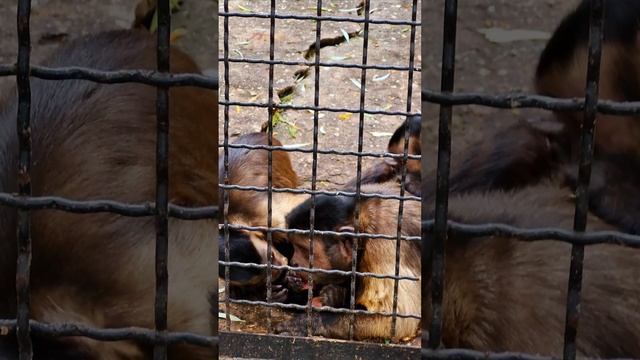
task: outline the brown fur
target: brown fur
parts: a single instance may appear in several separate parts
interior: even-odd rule
[[[229,154],[229,185],[264,187],[268,186],[268,150],[231,148]],[[229,190],[229,207],[228,214],[229,222],[238,224],[243,223],[250,226],[267,226],[267,206],[268,196],[266,191]],[[296,172],[294,171],[288,152],[275,150],[272,154],[272,188],[297,188],[299,184]],[[284,216],[300,202],[304,201],[306,196],[297,194],[272,192],[272,227],[284,227]],[[233,144],[256,145],[268,145],[267,135],[263,133],[251,133],[240,137]],[[219,154],[219,174],[224,174],[223,150]],[[272,146],[282,146],[282,143],[276,138],[272,138]]]
[[[560,356],[562,351],[570,253],[570,245],[557,241],[524,242],[501,236],[473,239],[451,236],[446,244],[443,340],[445,347],[461,347],[484,351],[513,351],[539,354],[549,356]],[[579,356],[612,358],[640,356],[640,280],[640,268],[638,264],[638,250],[614,245],[594,245],[585,248],[584,272],[580,325],[577,342]],[[556,184],[543,184],[513,192],[495,192],[451,197],[449,204],[450,219],[468,224],[503,223],[523,228],[555,227],[570,230],[573,222],[574,208],[569,190],[558,188]],[[612,228],[590,215],[588,231],[610,230]],[[423,305],[428,320],[430,316],[431,299],[429,295]]]
[[[360,181],[361,184],[370,184],[387,182],[393,179],[401,180],[403,168],[406,167],[406,177],[404,181],[405,189],[410,193],[417,196],[421,196],[421,164],[420,160],[412,159],[408,159],[405,166],[403,159],[393,158],[385,158],[363,171]],[[394,154],[404,154],[405,138],[405,131],[408,129],[409,134],[407,155],[421,155],[421,144],[420,140],[421,124],[421,116],[413,116],[406,119],[400,127],[396,129],[388,144],[387,152]],[[354,177],[350,182],[344,188],[352,191],[356,189],[356,183],[358,179]]]
[[[230,185],[264,187],[268,186],[268,150],[229,148],[228,161],[228,181]],[[263,191],[229,190],[229,204],[227,218],[228,224],[267,227],[268,193]],[[230,261],[248,262],[265,264],[268,260],[266,233],[260,231],[234,230],[229,233]],[[293,168],[288,152],[276,150],[272,152],[272,188],[297,188],[299,184],[297,175]],[[257,295],[259,299],[264,300],[266,271],[252,271],[246,273],[242,281],[235,281],[230,291],[233,297],[254,299]],[[271,226],[275,228],[285,228],[284,218],[289,211],[306,199],[306,195],[288,193],[272,192],[272,219]],[[289,259],[281,251],[283,246],[288,246],[285,233],[273,232],[272,265],[289,265]],[[268,145],[268,135],[263,133],[251,133],[242,136],[235,140],[233,144],[256,145]],[[219,154],[219,174],[225,174],[223,150]],[[221,236],[219,257],[224,258],[223,238]],[[272,275],[274,280],[279,278],[282,272],[274,269]],[[272,138],[272,146],[283,146],[278,139]],[[277,299],[286,299],[286,290],[284,290]],[[221,209],[223,200],[221,189],[220,202]],[[221,277],[224,268],[219,268]],[[239,273],[240,269],[230,269]]]
[[[32,97],[31,113],[33,146],[32,169],[32,187],[34,196],[55,195],[77,200],[111,199],[128,203],[155,201],[156,88],[139,84],[100,85],[86,81],[68,80],[56,82],[31,79]],[[153,218],[132,218],[109,214],[76,214],[47,210],[32,213],[31,227],[33,243],[31,298],[32,319],[43,321],[74,321],[100,328],[136,326],[154,328],[155,235]],[[215,156],[217,133],[217,95],[214,91],[181,86],[170,91],[169,201],[190,207],[217,204]],[[210,315],[209,293],[216,287],[215,234],[218,228],[214,220],[184,221],[169,219],[169,279],[168,326],[170,331],[189,331],[211,335],[216,327]],[[142,32],[130,31],[113,31],[85,37],[64,46],[46,62],[47,66],[82,66],[104,70],[129,69],[154,69],[156,65],[155,38]],[[15,123],[16,101],[13,97],[0,117],[0,163],[5,171],[0,180],[0,192],[16,192],[17,146]],[[0,292],[15,300],[13,280],[15,268],[16,211],[0,207],[0,272],[2,279]],[[77,357],[83,347],[96,359],[148,359],[150,347],[128,342],[96,342],[88,339],[68,338],[61,341],[71,349],[78,349]],[[172,359],[207,359],[214,355],[212,350],[186,345],[169,346]],[[189,56],[172,48],[171,63],[173,72],[200,73],[199,69]],[[0,310],[1,315],[15,317],[14,303]],[[36,340],[35,357],[50,355]]]
[[[640,89],[632,89],[626,92],[623,84],[634,84],[640,82],[640,42],[631,49],[615,43],[603,43],[600,78],[599,99],[617,101],[640,101]],[[550,96],[565,98],[583,98],[585,93],[587,66],[587,46],[577,47],[569,64],[558,64],[536,79],[536,88],[539,93]],[[598,114],[596,118],[597,123],[596,138],[596,150],[600,152],[617,154],[624,153],[630,153],[640,156],[640,149],[638,139],[640,139],[640,127],[637,117],[631,116],[617,116],[602,114]],[[557,117],[567,128],[576,148],[580,129],[579,125],[584,113],[557,112]]]
[[[371,198],[365,198],[361,200],[359,220],[357,231],[361,233],[389,235],[395,236],[397,231],[398,200]],[[357,271],[389,275],[394,275],[395,271],[396,240],[378,239],[359,239],[360,249]],[[376,312],[393,312],[393,279],[358,278],[356,301],[357,307]],[[347,270],[351,269],[351,239],[326,236],[315,236],[314,251],[322,261],[314,262],[314,268]],[[340,202],[344,201],[353,203],[355,199],[340,200],[334,197],[326,197],[316,203],[316,230],[354,231],[352,207]],[[386,316],[357,316],[354,335],[356,339],[391,339],[391,318]],[[348,316],[323,314],[315,318],[314,330],[316,335],[340,338],[348,338]],[[420,314],[420,282],[401,280],[399,284],[398,301],[398,314]],[[420,243],[402,240],[400,246],[400,275],[420,277]],[[417,202],[405,201],[402,224],[402,236],[416,236],[420,234],[420,206]],[[412,337],[418,333],[419,321],[414,319],[398,319],[395,340]],[[293,211],[287,218],[288,227],[306,229],[304,221],[308,221],[309,200]],[[393,183],[364,185],[361,190],[366,193],[399,194],[399,186]],[[304,333],[306,330],[305,315],[291,322],[280,324],[278,331],[288,333]],[[308,253],[309,243],[308,236],[290,235],[290,239],[296,248],[296,252]],[[340,283],[336,277],[319,274],[313,274],[314,280],[319,285]],[[302,256],[299,261],[303,266],[308,267],[308,262]],[[345,207],[350,209],[343,213]],[[330,218],[324,214],[332,214]]]

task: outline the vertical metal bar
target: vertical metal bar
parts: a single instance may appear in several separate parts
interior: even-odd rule
[[[312,191],[316,191],[318,155],[319,111],[316,109],[319,107],[320,87],[320,53],[321,31],[322,21],[317,19],[316,23],[315,46],[314,85],[314,114],[313,119],[314,123],[313,130],[313,135],[312,172],[311,187]],[[309,236],[310,240],[309,255],[309,268],[313,270],[314,258],[314,234],[315,216],[316,194],[312,192],[311,199],[312,199],[310,213],[310,232]],[[312,273],[307,273],[309,287],[307,295],[307,335],[312,337],[312,311],[311,300],[313,296],[313,278]],[[318,17],[322,16],[322,0],[317,0],[317,6],[316,13]]]
[[[224,58],[224,95],[226,103],[228,103],[230,98],[229,71],[229,17],[225,15],[224,18],[223,50]],[[229,105],[225,103],[224,108],[224,145],[223,149],[224,153],[224,184],[229,186]],[[229,190],[223,188],[223,224],[224,242],[225,260],[228,264],[230,260],[229,227],[228,219],[229,205]],[[225,307],[227,331],[231,331],[230,304],[230,296],[229,292],[230,276],[230,267],[227,263],[225,266],[225,275],[224,279],[225,285]],[[228,13],[229,9],[228,0],[224,0],[224,12]]]
[[[157,332],[166,333],[167,325],[168,279],[168,270],[167,266],[168,254],[168,180],[169,118],[169,87],[160,85],[157,89],[157,102],[156,106],[157,118],[156,169],[156,213],[155,217],[156,233],[156,264],[155,325]],[[157,5],[158,20],[157,39],[157,70],[162,73],[170,72],[170,11],[169,0],[158,0]],[[167,343],[155,343],[154,348],[154,360],[167,359]]]
[[[356,203],[354,213],[354,227],[356,235],[353,239],[352,254],[352,272],[350,286],[350,310],[355,310],[355,292],[357,264],[357,256],[359,244],[359,240],[357,236],[359,232],[360,199],[362,168],[362,155],[358,154],[357,159],[356,190],[355,201]],[[361,72],[360,87],[359,123],[358,138],[358,153],[363,152],[363,142],[366,89],[366,67],[363,67]],[[366,65],[368,57],[369,26],[370,14],[370,0],[364,0],[364,15],[363,44],[362,65]],[[355,314],[352,314],[349,323],[349,340],[353,339],[355,320]]]
[[[268,193],[267,216],[267,251],[268,255],[267,268],[267,302],[270,303],[272,295],[272,272],[271,268],[273,259],[272,248],[272,192],[272,151],[271,147],[273,144],[273,119],[274,105],[273,101],[274,91],[274,66],[273,62],[275,57],[275,26],[276,0],[271,0],[270,19],[269,58],[270,62],[269,67],[268,96],[268,152],[268,182],[267,189]],[[267,332],[272,334],[272,328],[271,307],[267,307]]]
[[[17,21],[18,41],[19,45],[18,52],[18,62],[17,83],[18,97],[17,132],[19,144],[18,184],[20,196],[31,196],[31,180],[30,176],[31,158],[31,136],[30,115],[31,101],[30,78],[30,12],[31,4],[30,0],[21,0],[18,4]],[[30,273],[32,254],[32,249],[30,229],[30,214],[28,210],[18,210],[18,252],[16,276],[17,304],[17,337],[19,352],[19,360],[31,359],[33,355],[29,321],[30,313]]]
[[[574,218],[574,231],[581,232],[586,231],[588,207],[588,192],[594,148],[595,120],[597,108],[603,33],[604,7],[604,0],[590,0],[590,7],[588,63],[584,116],[581,134],[581,148],[577,191],[576,192],[576,206]],[[573,360],[576,356],[576,338],[580,312],[584,251],[584,245],[572,245],[570,272],[568,288],[563,358],[567,360]]]
[[[412,105],[414,69],[415,55],[416,31],[416,25],[411,25],[409,61],[407,100],[406,110],[409,114],[412,110]],[[395,276],[398,277],[399,273],[401,253],[402,222],[404,206],[404,200],[400,200],[399,205],[397,221],[397,233],[395,255]],[[405,192],[405,185],[408,167],[408,155],[409,129],[408,122],[406,122],[404,137],[403,158],[403,165],[401,171],[401,183],[400,196],[404,198]],[[396,336],[397,313],[398,297],[399,280],[395,278],[394,283],[392,318],[392,337]],[[414,0],[412,8],[412,22],[415,22],[417,18],[417,6],[418,0]]]
[[[444,244],[446,240],[448,228],[447,221],[451,148],[451,132],[452,106],[440,106],[438,154],[435,216],[434,239],[432,251],[432,319],[429,337],[429,348],[436,349],[441,341],[442,317],[442,307],[444,284]],[[457,0],[445,0],[445,7],[441,91],[445,93],[452,93],[454,86],[456,28],[457,22]]]

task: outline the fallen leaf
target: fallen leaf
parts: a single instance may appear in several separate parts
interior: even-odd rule
[[[382,81],[383,81],[389,77],[390,75],[390,73],[385,74],[387,75],[379,76],[375,76],[373,77],[373,81],[377,82]]]
[[[351,82],[357,87],[361,90],[361,85],[360,81],[357,80],[353,78],[350,78]]]
[[[345,30],[341,29],[340,30],[347,43],[349,43],[350,39],[349,35]]]
[[[245,321],[241,319],[236,316],[229,314],[229,317],[232,322],[243,322]],[[223,312],[219,312],[219,315],[218,315],[220,319],[226,319],[227,315],[227,314]]]
[[[352,118],[353,114],[351,113],[342,113],[338,115],[338,119],[344,121],[350,120]]]
[[[393,133],[385,132],[371,132],[371,135],[375,137],[388,137],[393,135]]]

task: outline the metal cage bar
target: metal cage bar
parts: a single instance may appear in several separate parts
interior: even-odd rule
[[[268,154],[267,201],[267,276],[266,280],[267,286],[267,303],[272,303],[272,273],[271,269],[273,260],[273,255],[272,251],[273,247],[272,220],[273,200],[272,196],[273,182],[273,166],[272,150],[268,150]],[[274,89],[274,65],[270,63],[268,73],[268,122],[267,133],[269,146],[273,146],[273,141]],[[276,14],[276,0],[271,0],[270,7],[269,54],[269,58],[272,62],[275,57],[275,36]],[[272,333],[272,325],[271,308],[268,306],[267,315],[267,333]]]
[[[223,204],[223,220],[224,246],[225,258],[226,262],[230,262],[229,226],[228,220],[229,204],[229,192],[226,187],[229,185],[229,105],[224,105],[224,135],[223,151],[224,171]],[[223,48],[224,80],[225,84],[224,89],[224,95],[225,101],[229,101],[230,90],[229,83],[229,18],[224,16],[224,24],[223,37],[224,41]],[[231,331],[231,321],[229,309],[230,305],[229,287],[230,269],[229,265],[225,263],[225,275],[224,279],[225,285],[225,315],[227,327],[227,331]],[[224,10],[228,13],[228,0],[224,0]]]
[[[161,334],[167,333],[168,273],[168,198],[169,179],[168,163],[169,141],[169,88],[165,86],[158,86],[157,91],[156,111],[157,119],[156,170],[156,213],[155,217],[156,237],[155,257],[156,287],[154,310],[155,314],[155,327],[157,332]],[[157,0],[157,70],[161,73],[170,72],[170,11],[169,0]],[[154,345],[153,355],[155,360],[165,360],[167,356],[167,344],[159,342]]]
[[[315,48],[314,75],[314,107],[319,107],[320,91],[320,73],[321,39],[322,21],[316,21],[316,26],[314,44]],[[317,109],[313,111],[313,127],[312,154],[312,167],[311,190],[315,192],[317,189],[318,148],[319,112]],[[315,221],[316,195],[314,192],[311,196],[309,240],[309,269],[314,269],[314,250],[315,240],[314,235]],[[307,279],[309,286],[307,293],[307,336],[312,336],[312,315],[313,309],[312,305],[313,289],[313,281],[312,272],[307,272]],[[322,0],[317,0],[316,7],[316,13],[318,17],[322,17]]]
[[[359,153],[363,151],[364,119],[366,81],[366,68],[361,69],[360,89],[358,135],[357,148]],[[350,299],[349,304],[351,312],[355,310],[356,282],[357,260],[359,245],[359,238],[354,237],[352,241],[352,273],[350,283]],[[362,158],[357,156],[356,175],[356,182],[354,218],[354,222],[355,234],[359,233],[359,225],[361,190],[362,166]],[[363,0],[364,16],[363,43],[362,64],[366,66],[368,57],[368,46],[370,18],[370,0]],[[355,324],[355,313],[350,317],[349,324],[349,340],[353,339]]]
[[[407,112],[411,112],[412,108],[413,86],[416,34],[416,26],[411,26],[409,57],[409,61],[407,81],[407,104],[406,106]],[[397,234],[395,252],[395,266],[394,273],[396,277],[399,276],[400,270],[402,235],[402,221],[404,209],[404,200],[400,200],[398,206],[397,229]],[[405,186],[408,168],[408,155],[410,131],[409,127],[407,126],[404,133],[404,143],[402,157],[401,179],[400,183],[404,185],[400,187],[400,197],[404,197],[405,193]],[[396,337],[399,279],[394,279],[393,291],[392,320],[392,337]],[[412,10],[411,12],[412,22],[415,22],[417,18],[417,11],[418,1],[414,0],[412,4]]]
[[[598,98],[603,33],[604,7],[603,0],[590,0],[589,37],[587,80],[585,92],[585,106],[582,127],[578,181],[576,193],[576,203],[574,221],[574,231],[583,233],[586,229],[589,204],[588,192],[594,148],[596,106]],[[565,334],[563,356],[565,360],[573,360],[576,356],[576,338],[580,313],[584,252],[584,245],[573,243],[571,251],[571,261],[569,273],[565,327]]]
[[[441,105],[440,110],[436,194],[434,237],[433,246],[431,255],[432,269],[431,281],[432,285],[432,320],[430,329],[428,346],[434,350],[441,344],[442,316],[442,310],[444,270],[444,244],[446,240],[448,227],[447,220],[449,185],[449,176],[451,152],[451,135],[452,107],[448,105]],[[457,20],[457,0],[445,0],[445,13],[443,43],[441,90],[446,93],[454,90],[456,30]]]
[[[29,73],[30,69],[30,12],[31,4],[30,0],[20,0],[18,4],[17,22],[18,40],[17,78],[18,100],[17,128],[19,143],[18,186],[19,196],[31,196],[31,180],[30,176],[31,160],[31,133],[30,122],[31,94]],[[32,247],[30,227],[30,214],[28,209],[20,209],[18,213],[18,242],[17,246],[18,254],[16,274],[17,308],[17,340],[20,360],[32,359],[33,353],[29,321],[30,313],[30,276],[32,252]]]

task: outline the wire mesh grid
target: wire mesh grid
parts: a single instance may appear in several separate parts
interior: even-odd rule
[[[19,0],[17,10],[18,56],[16,65],[0,65],[0,76],[16,76],[18,93],[18,112],[17,117],[19,145],[18,194],[0,193],[0,205],[16,208],[18,212],[18,254],[16,276],[17,298],[17,319],[0,320],[0,327],[4,333],[16,332],[19,358],[24,360],[33,358],[31,334],[55,337],[80,336],[102,341],[132,340],[154,345],[153,359],[166,359],[168,344],[184,343],[217,349],[219,337],[183,332],[168,332],[167,327],[167,308],[168,286],[167,266],[168,250],[168,217],[187,220],[208,219],[218,219],[218,205],[192,208],[170,204],[168,200],[168,117],[169,86],[194,86],[218,90],[218,78],[194,74],[171,74],[169,63],[170,11],[169,0],[159,0],[157,4],[158,21],[157,32],[157,71],[130,70],[104,71],[79,67],[51,68],[30,65],[31,40],[30,35],[31,0]],[[155,202],[128,204],[109,200],[89,201],[80,201],[51,196],[31,197],[31,138],[30,117],[31,97],[30,76],[50,80],[82,79],[107,84],[133,82],[157,86],[157,100],[156,197]],[[52,209],[81,214],[106,212],[132,217],[155,217],[156,233],[155,330],[136,327],[101,329],[69,323],[44,323],[30,319],[30,272],[32,253],[30,226],[30,210]]]
[[[226,337],[222,344],[232,344],[240,334],[231,331],[231,321],[230,304],[238,304],[262,306],[267,308],[267,334],[273,334],[271,308],[306,311],[307,317],[307,336],[312,335],[311,320],[312,312],[323,312],[351,314],[349,326],[349,339],[353,338],[355,315],[382,315],[392,317],[394,331],[397,318],[420,319],[420,314],[404,314],[397,311],[398,280],[419,281],[419,277],[399,275],[399,251],[396,251],[395,275],[386,275],[357,271],[358,255],[358,239],[379,239],[396,240],[396,249],[402,241],[421,241],[420,236],[406,236],[401,234],[404,201],[418,202],[421,198],[405,193],[404,187],[399,195],[361,192],[362,158],[387,158],[402,159],[404,164],[409,160],[420,160],[420,155],[409,155],[407,146],[409,133],[405,133],[405,145],[403,154],[363,151],[365,115],[409,116],[421,114],[412,108],[414,73],[421,70],[415,64],[417,28],[421,25],[418,18],[419,0],[414,0],[409,4],[411,15],[411,20],[370,19],[371,1],[362,1],[358,6],[363,17],[327,16],[322,0],[311,2],[315,15],[303,15],[278,12],[278,4],[286,1],[270,0],[268,13],[254,11],[241,7],[242,12],[230,12],[229,7],[231,1],[224,0],[219,14],[223,19],[223,56],[219,58],[224,78],[223,99],[219,103],[223,108],[224,123],[221,159],[225,162],[220,187],[223,192],[223,220],[220,225],[224,247],[224,255],[219,262],[224,268],[224,287],[229,290],[231,268],[266,269],[266,302],[232,298],[228,290],[220,301],[225,304],[226,325],[220,327]],[[398,230],[395,236],[354,232],[323,231],[314,228],[317,219],[316,206],[316,195],[344,196],[356,198],[354,229],[358,228],[359,199],[374,198],[399,200]],[[309,267],[272,264],[272,257],[262,264],[230,261],[230,230],[260,231],[265,233],[269,257],[273,246],[273,234],[288,234],[309,235]],[[369,27],[374,24],[410,26],[410,43],[408,51],[408,66],[371,64],[367,61],[370,44]],[[367,70],[392,70],[407,73],[406,111],[392,111],[372,109],[365,102]],[[320,58],[323,24],[328,22],[343,22],[361,25],[362,55],[359,63],[327,62]],[[314,61],[297,61],[277,59],[275,55],[277,22],[283,20],[297,20],[315,23],[314,43],[308,47],[314,54]],[[321,68],[343,68],[361,70],[357,82],[359,89],[359,108],[327,106],[320,106]],[[274,70],[275,66],[307,66],[313,74],[313,105],[294,105],[286,103],[277,103],[274,99]],[[311,147],[295,148],[273,145],[274,127],[274,113],[278,110],[306,110],[313,114],[313,138]],[[358,114],[357,152],[319,148],[320,116],[321,112],[338,113]],[[230,50],[230,35],[241,29],[229,26],[232,18],[246,18],[265,19],[269,20],[268,59],[246,57]],[[268,150],[268,177],[267,186],[243,186],[230,183],[229,174],[229,149]],[[310,188],[273,188],[273,165],[272,152],[276,150],[290,153],[311,154],[312,158]],[[233,100],[230,88],[231,64],[258,65],[268,65],[268,100],[264,102]],[[318,157],[320,154],[357,157],[355,191],[327,191],[318,189]],[[245,108],[266,109],[268,114],[267,127],[268,145],[230,143],[230,108]],[[273,208],[273,195],[280,193],[303,194],[311,197],[310,230],[289,229],[272,226]],[[230,223],[228,219],[229,209],[229,194],[231,190],[240,191],[267,192],[267,226],[249,226]],[[353,238],[351,271],[321,269],[314,266],[314,243],[322,235],[329,235]],[[356,309],[356,278],[394,279],[393,312],[378,312]],[[349,308],[315,307],[310,304],[313,294],[313,280],[311,274],[347,275],[350,279]],[[307,273],[309,285],[306,305],[278,302],[272,300],[272,273],[273,269]],[[401,182],[405,181],[407,170],[403,165]]]
[[[617,115],[636,115],[640,113],[640,102],[618,103],[598,100],[598,92],[603,33],[604,0],[590,0],[587,82],[584,99],[565,99],[534,95],[488,95],[477,93],[454,93],[456,31],[458,0],[445,0],[441,88],[439,92],[430,90],[423,83],[422,100],[440,106],[437,180],[434,219],[423,219],[423,233],[425,237],[423,276],[431,279],[431,288],[422,291],[431,291],[432,316],[423,334],[422,358],[434,359],[550,359],[546,357],[519,353],[487,353],[464,349],[440,349],[442,339],[444,283],[444,244],[447,237],[454,234],[472,237],[497,236],[506,236],[521,240],[556,240],[572,244],[567,297],[563,359],[575,359],[577,351],[576,344],[580,310],[584,246],[607,243],[636,248],[640,248],[640,237],[612,231],[585,232],[588,212],[588,191],[593,157],[595,117],[597,113]],[[452,107],[459,105],[480,105],[505,109],[526,108],[537,108],[559,111],[583,111],[583,118],[580,146],[579,171],[573,232],[551,228],[541,229],[523,229],[500,224],[469,225],[448,220],[449,171],[451,155],[451,133]]]

